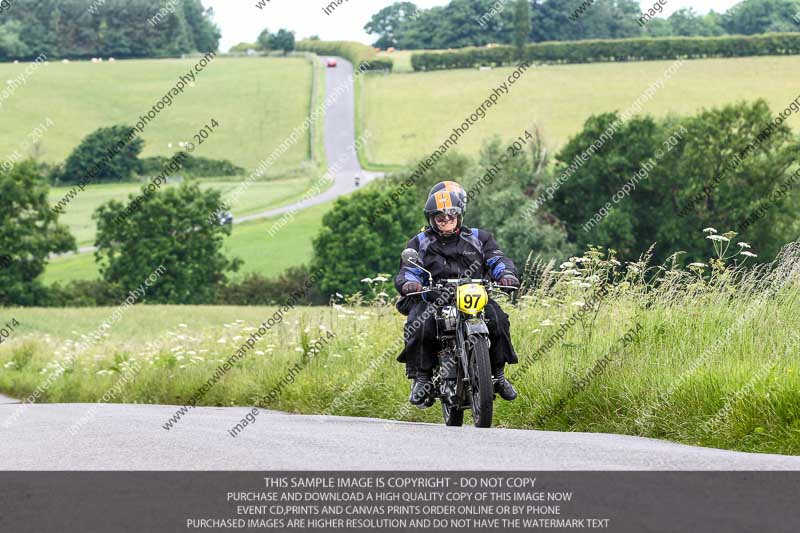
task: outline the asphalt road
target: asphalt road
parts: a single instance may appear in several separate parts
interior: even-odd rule
[[[246,408],[195,408],[169,432],[161,426],[176,410],[175,406],[83,404],[27,405],[8,429],[3,424],[19,405],[0,402],[0,470],[429,470],[666,470],[800,470],[800,457],[741,453],[687,446],[657,440],[606,434],[566,433],[503,429],[449,428],[442,425],[397,422],[366,418],[307,416],[261,411],[255,422],[234,438],[227,432],[250,411]],[[96,414],[73,436],[68,430],[94,406]]]
[[[326,68],[326,93],[325,100],[328,104],[325,109],[324,134],[326,157],[333,184],[326,190],[316,196],[277,208],[244,216],[235,217],[234,224],[280,216],[289,212],[294,212],[331,201],[356,190],[355,181],[356,176],[360,176],[360,187],[377,178],[382,177],[384,173],[364,171],[358,160],[355,148],[356,133],[355,122],[355,93],[353,83],[353,65],[343,58],[335,58],[338,64],[336,68]],[[78,253],[93,253],[97,248],[93,246],[83,246],[78,249]],[[327,63],[328,57],[320,57],[320,61]]]
[[[355,181],[356,176],[360,176],[360,187],[384,174],[363,170],[358,160],[355,148],[356,135],[355,120],[355,93],[353,85],[353,65],[342,58],[335,58],[338,64],[336,68],[326,68],[326,100],[329,104],[325,109],[324,134],[325,150],[330,174],[334,181],[330,188],[316,196],[293,204],[248,216],[237,217],[234,223],[238,223],[278,216],[290,211],[302,209],[328,202],[356,190]],[[323,57],[319,60],[327,63],[328,57]],[[331,96],[339,94],[336,99]]]

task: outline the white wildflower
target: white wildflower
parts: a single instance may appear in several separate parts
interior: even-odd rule
[[[382,276],[379,276],[375,278],[374,277],[374,281],[379,282],[384,282],[388,281],[388,279]]]
[[[703,232],[706,233],[717,233],[717,231],[716,229],[712,227],[710,227],[703,229]]]
[[[718,235],[710,235],[706,237],[706,238],[713,241],[722,242],[728,242],[731,240],[730,239],[724,236]]]
[[[741,255],[748,257],[752,257],[754,258],[758,257],[757,255],[752,253],[753,252],[743,251],[745,252],[741,252]]]
[[[554,324],[551,320],[547,319],[546,319],[540,323],[540,326],[545,327],[549,327],[554,325]]]
[[[693,262],[695,263],[691,263],[687,266],[694,268],[706,268],[707,266],[706,264],[697,262]]]
[[[265,352],[260,350],[256,350],[255,353],[257,355],[263,355],[261,356],[265,355]]]
[[[737,243],[740,248],[745,249],[750,249],[751,247],[748,243],[742,242],[738,242],[740,243]]]
[[[581,301],[576,301],[571,304],[578,307],[583,307],[587,304],[585,302]]]
[[[568,268],[571,269],[575,267],[575,263],[571,262],[565,262],[560,265],[561,270],[562,269]]]
[[[374,281],[370,278],[365,278],[360,281],[363,283],[371,283]],[[337,295],[338,297],[338,292]]]

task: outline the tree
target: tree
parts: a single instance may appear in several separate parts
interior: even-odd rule
[[[666,19],[657,17],[648,21],[645,27],[646,34],[652,37],[668,37],[673,36],[671,23]]]
[[[224,237],[231,234],[231,226],[209,222],[209,214],[214,212],[222,202],[220,192],[215,190],[201,190],[196,183],[183,182],[180,186],[153,192],[137,202],[132,194],[127,204],[112,200],[100,206],[92,217],[97,221],[96,257],[103,280],[129,290],[139,287],[154,270],[163,265],[166,270],[155,285],[147,290],[147,302],[181,304],[199,304],[212,303],[220,286],[226,281],[225,272],[236,272],[242,261],[226,259],[222,249]],[[124,212],[126,216],[118,217]]]
[[[418,10],[414,19],[402,28],[400,33],[397,37],[397,48],[404,49],[424,49],[447,48],[447,45],[442,46],[443,40],[439,34],[443,18],[444,8],[438,6],[433,8],[424,10]]]
[[[728,10],[723,16],[723,25],[730,34],[743,34],[748,35],[769,32],[789,32],[798,31],[797,25],[792,18],[800,9],[800,0],[744,0]]]
[[[220,31],[211,21],[213,11],[204,9],[200,0],[177,0],[165,3],[161,0],[53,0],[13,0],[13,8],[2,13],[3,25],[8,21],[20,25],[19,31],[12,32],[27,50],[24,55],[44,53],[50,59],[62,57],[90,57],[112,55],[116,57],[157,57],[178,55],[195,51],[207,52],[218,48]],[[8,37],[9,31],[0,30],[0,59],[5,59],[3,41],[16,41]]]
[[[623,258],[632,260],[656,242],[655,258],[659,260],[678,250],[687,251],[687,261],[707,258],[707,245],[701,230],[707,227],[736,231],[778,182],[782,182],[800,152],[800,144],[785,123],[779,126],[737,164],[735,159],[749,147],[772,121],[773,115],[764,100],[752,104],[742,103],[704,111],[695,116],[680,120],[668,118],[657,121],[649,117],[634,117],[626,122],[560,186],[551,203],[552,214],[565,223],[569,238],[581,248],[593,243],[617,249]],[[757,246],[763,257],[773,257],[780,245],[797,237],[788,233],[795,216],[788,210],[772,209],[742,237]],[[581,133],[571,139],[558,156],[557,174],[564,171],[619,118],[615,112],[588,118]],[[638,179],[629,194],[614,202],[615,195],[648,165],[652,168]],[[612,205],[607,214],[598,224],[586,224],[608,204]],[[665,144],[681,127],[685,129],[671,150]]]
[[[295,37],[294,33],[285,29],[281,29],[275,34],[270,33],[268,29],[264,29],[259,36],[257,41],[261,48],[266,51],[273,50],[280,50],[286,53],[295,49]]]
[[[322,269],[323,274],[318,286],[324,294],[330,295],[335,293],[350,294],[366,288],[360,280],[382,274],[395,273],[398,268],[400,255],[406,243],[424,223],[421,204],[423,200],[411,192],[399,195],[395,205],[389,189],[370,188],[337,200],[332,210],[323,217],[323,225],[313,243],[314,255],[311,271]],[[374,223],[367,223],[376,214],[378,210]],[[387,210],[379,206],[390,205]]]
[[[31,54],[31,49],[22,39],[23,28],[21,23],[17,21],[11,20],[0,26],[0,59],[7,60],[17,58],[25,57]]]
[[[595,2],[592,6],[574,21],[569,18],[581,4],[583,0],[544,0],[533,3],[533,40],[537,42],[546,41],[635,37],[641,35],[641,29],[636,21],[640,15],[640,5],[634,0],[611,0],[603,2]]]
[[[382,9],[372,17],[370,21],[364,26],[364,30],[369,34],[377,34],[379,37],[372,46],[385,49],[391,47],[397,47],[399,35],[404,25],[417,14],[417,6],[411,2],[397,2]]]
[[[525,46],[528,42],[532,28],[530,7],[529,0],[516,0],[514,8],[514,43],[516,50],[517,58],[521,60],[524,56],[525,50]]]
[[[202,52],[217,51],[221,34],[220,30],[215,24],[211,22],[214,14],[213,8],[204,9],[201,0],[183,0],[183,13],[193,41],[193,46],[197,51]]]
[[[547,175],[548,160],[543,140],[538,131],[531,131],[532,138],[528,139],[526,134],[527,149],[518,152],[505,163],[498,166],[499,171],[487,179],[488,171],[497,165],[503,155],[508,155],[506,144],[498,137],[491,140],[482,147],[478,168],[462,184],[472,193],[465,219],[465,224],[491,231],[506,254],[521,268],[530,254],[547,259],[555,258],[564,259],[575,253],[575,247],[567,241],[567,232],[550,213],[543,209],[531,214],[526,213],[531,201],[543,193],[550,180]],[[479,187],[481,180],[485,185]]]
[[[259,35],[257,39],[257,42],[261,49],[267,51],[271,49],[271,34],[268,29],[265,28]]]
[[[120,181],[130,179],[134,173],[140,170],[140,162],[138,158],[145,143],[142,139],[135,136],[135,131],[131,126],[118,125],[106,128],[101,128],[88,135],[72,153],[65,162],[63,174],[60,179],[67,182],[75,182],[85,178],[97,181]]]
[[[280,29],[278,32],[270,37],[270,49],[277,50],[282,50],[284,54],[295,49],[295,36],[294,32],[284,29]]]
[[[43,272],[50,254],[66,252],[75,249],[75,241],[66,226],[58,224],[58,214],[52,210],[48,202],[48,188],[40,174],[37,165],[32,161],[20,163],[8,170],[0,169],[0,257],[0,306],[42,304],[43,289],[37,279]]]
[[[716,36],[724,33],[723,29],[717,25],[715,17],[705,16],[699,16],[693,8],[683,8],[674,12],[668,19],[671,29],[672,35],[679,36]]]

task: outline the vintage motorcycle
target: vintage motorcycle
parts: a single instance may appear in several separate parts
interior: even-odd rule
[[[513,288],[505,287],[501,290],[498,284],[490,280],[466,278],[460,279],[445,279],[430,283],[433,277],[421,264],[417,250],[408,248],[401,254],[404,264],[419,268],[428,275],[429,285],[419,292],[411,294],[430,295],[427,301],[432,302],[437,331],[437,337],[441,345],[433,375],[433,386],[425,405],[430,408],[438,398],[441,402],[445,425],[450,426],[463,426],[464,411],[471,408],[475,426],[483,428],[491,427],[495,392],[489,352],[490,344],[489,331],[484,318],[483,310],[489,300],[489,292],[504,292]]]

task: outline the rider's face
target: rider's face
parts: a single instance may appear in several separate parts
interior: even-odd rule
[[[455,232],[457,225],[457,216],[453,215],[439,214],[434,217],[434,221],[437,227],[438,231],[442,234],[447,234]]]

